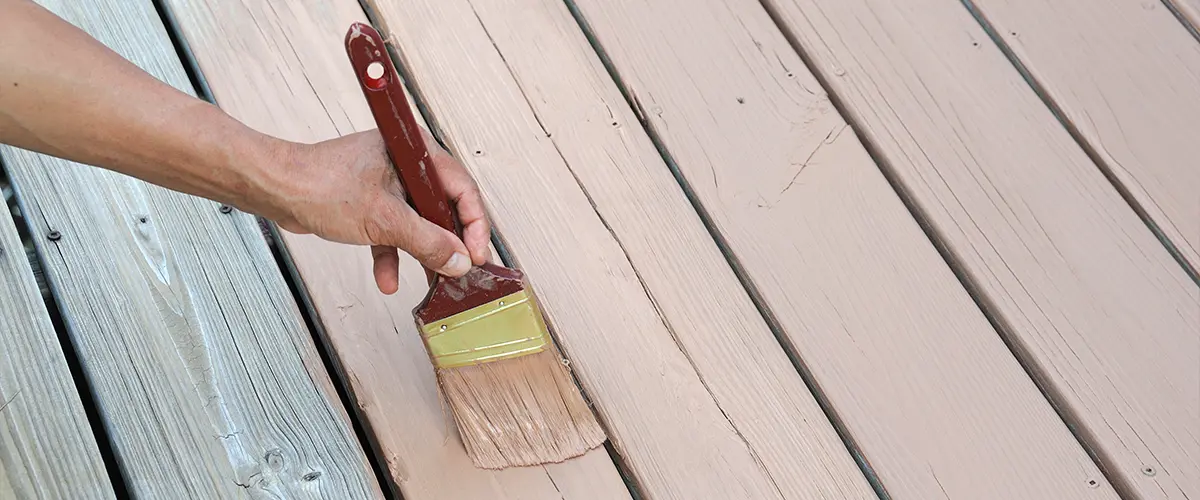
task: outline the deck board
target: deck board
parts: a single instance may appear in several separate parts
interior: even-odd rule
[[[1103,477],[1028,377],[958,281],[759,2],[751,0],[619,2],[576,0],[572,1],[654,135],[666,151],[761,298],[891,498],[1116,498],[1109,486],[1090,488],[1086,482]]]
[[[99,411],[132,495],[161,498],[245,498],[255,494],[286,498],[378,498],[380,491],[300,314],[252,216],[220,213],[215,203],[162,189],[124,176],[5,146],[0,152],[7,165],[56,296],[62,306],[68,332],[96,394]],[[158,16],[150,1],[111,0],[85,3],[40,0],[43,5],[83,29],[157,77],[183,90],[190,85]],[[62,238],[48,241],[49,232],[57,231]]]
[[[1020,0],[973,0],[977,8],[999,34],[1117,180],[1144,209],[1194,269],[1200,269],[1200,147],[1200,43],[1167,10],[1153,3],[1138,4],[1116,0]],[[1168,498],[1200,497],[1200,378],[1196,367],[1199,331],[1166,330],[1160,340],[1170,343],[1146,347],[1137,354],[1152,356],[1174,347],[1192,351],[1192,356],[1174,360],[1178,365],[1142,366],[1143,361],[1123,360],[1118,384],[1110,397],[1119,403],[1107,411],[1106,423],[1121,414],[1127,428],[1111,433],[1103,431],[1093,438],[1113,470],[1146,495],[1165,489]],[[1174,328],[1199,325],[1194,308],[1191,323],[1174,323]],[[1143,470],[1149,466],[1159,471],[1150,479]],[[1101,422],[1093,416],[1090,426],[1101,427]],[[1136,330],[1127,335],[1144,339]]]
[[[545,196],[542,192],[583,191],[584,199],[561,196],[573,217],[586,221],[594,211],[620,248],[647,295],[707,390],[762,468],[772,484],[784,498],[874,498],[874,494],[659,155],[563,4],[525,1],[466,2],[440,0],[436,2],[375,3],[442,126],[459,151],[474,159],[474,149],[486,150],[487,157],[511,154],[518,147],[530,147],[528,160],[518,155],[473,165],[501,214],[502,234],[516,245],[527,245],[529,227],[510,220],[517,217],[552,225],[545,208],[517,201]],[[682,443],[662,430],[683,424],[690,416],[654,400],[656,392],[623,389],[640,402],[638,412],[618,407],[622,399],[611,395],[615,387],[596,382],[599,363],[616,367],[627,355],[618,350],[592,352],[577,339],[566,339],[575,369],[604,413],[620,451],[643,489],[653,496],[712,497],[748,472],[705,461],[702,469],[691,455],[722,444],[717,440]],[[482,116],[449,103],[474,101],[494,116]],[[584,273],[576,277],[582,284],[612,278]],[[541,258],[536,251],[526,248],[518,259]],[[454,37],[437,36],[422,27],[438,27]],[[686,256],[686,264],[671,265],[671,256]],[[431,61],[459,61],[433,70]],[[506,117],[526,122],[515,125],[497,120]],[[582,230],[598,231],[594,225],[582,225]],[[554,155],[541,156],[549,144]],[[470,85],[453,84],[471,78]]]
[[[0,347],[0,433],[0,498],[41,499],[65,498],[94,499],[116,498],[77,389],[16,229],[4,206],[0,202]]]
[[[998,0],[974,0],[974,4],[1093,151],[1097,154],[1101,163],[1163,233],[1193,270],[1200,270],[1200,180],[1200,141],[1195,140],[1200,130],[1200,44],[1166,8],[1151,2],[1142,4],[1117,0],[1020,1]]]
[[[1063,127],[958,0],[924,0],[901,3],[863,0],[769,0],[870,143],[928,222],[1018,352],[1085,441],[1098,452],[1117,485],[1144,498],[1200,498],[1200,342],[1200,290]],[[1012,9],[988,9],[1012,41],[1067,108],[1076,115],[1093,114],[1096,125],[1112,128],[1117,115],[1130,138],[1154,135],[1167,142],[1196,118],[1156,112],[1155,120],[1139,120],[1137,107],[1161,107],[1190,89],[1159,93],[1159,103],[1137,94],[1152,85],[1122,72],[1150,71],[1167,63],[1114,50],[1110,39],[1132,50],[1122,29],[1141,29],[1151,12],[1114,14],[1106,3],[1020,2],[1020,27]],[[1194,68],[1194,48],[1180,47],[1179,27],[1163,24],[1155,28],[1164,39],[1152,50],[1162,56],[1179,50],[1178,69]],[[1195,160],[1172,160],[1161,150],[1157,167],[1190,169],[1180,176],[1195,176]],[[1055,51],[1072,64],[1051,69],[1048,54]],[[1105,142],[1113,155],[1126,155],[1125,147],[1146,147]],[[1131,26],[1094,27],[1100,18],[1114,24],[1116,16]],[[1115,109],[1098,108],[1103,91]],[[1187,79],[1164,72],[1161,77],[1177,84]],[[1058,44],[1043,27],[1057,25]],[[1182,109],[1195,109],[1195,99],[1176,103]]]
[[[372,279],[370,252],[365,248],[332,243],[312,236],[283,233],[283,243],[325,329],[325,339],[349,381],[350,391],[382,454],[393,481],[407,500],[502,498],[537,500],[614,500],[630,496],[607,453],[601,448],[563,464],[491,472],[475,468],[464,452],[451,419],[439,397],[432,368],[410,313],[427,291],[424,272],[415,261],[403,254],[400,292],[391,298],[378,292]],[[354,77],[342,44],[346,31],[353,22],[366,20],[360,5],[353,0],[279,2],[253,1],[235,3],[189,0],[168,1],[217,103],[233,116],[259,130],[295,141],[313,142],[373,128],[374,122]]]

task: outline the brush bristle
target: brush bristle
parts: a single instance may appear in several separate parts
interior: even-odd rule
[[[438,370],[439,383],[449,403],[467,452],[476,467],[492,469],[557,463],[583,454],[601,445],[606,439],[605,433],[574,383],[562,358],[553,346],[540,353],[480,365]]]

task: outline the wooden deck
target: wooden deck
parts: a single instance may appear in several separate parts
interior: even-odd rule
[[[496,250],[535,282],[558,342],[611,437],[608,446],[566,463],[496,472],[471,467],[442,403],[409,311],[425,292],[423,270],[405,259],[399,295],[382,296],[372,281],[369,251],[305,236],[261,231],[254,217],[114,174],[0,145],[16,218],[0,221],[0,499],[117,498],[669,499],[1200,499],[1200,30],[1198,0],[365,0],[95,0],[37,0],[157,77],[212,102],[254,128],[295,141],[312,142],[374,127],[341,45],[349,24],[369,19],[387,35],[428,126],[479,180],[497,227]]]

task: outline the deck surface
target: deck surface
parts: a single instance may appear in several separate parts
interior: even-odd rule
[[[157,12],[151,0],[93,2],[83,8],[58,0],[37,0],[168,83],[204,95],[241,122],[289,140],[312,143],[375,127],[343,51],[349,24],[371,19],[388,39],[425,123],[479,180],[504,258],[530,275],[559,346],[610,435],[608,447],[560,464],[496,471],[474,469],[463,451],[410,315],[425,291],[423,270],[404,256],[400,294],[381,296],[373,282],[368,250],[276,231],[277,262],[250,214],[221,213],[213,203],[13,148],[0,149],[55,300],[46,308],[12,223],[0,219],[0,337],[0,396],[0,498],[107,497],[126,490],[141,498],[605,499],[1197,499],[1200,488],[1200,81],[1200,5],[1194,0],[911,0],[651,0],[637,3],[596,0],[163,0]],[[203,86],[193,90],[183,70],[189,63]]]

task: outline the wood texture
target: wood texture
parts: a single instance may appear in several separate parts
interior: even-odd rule
[[[960,285],[818,84],[758,2],[752,0],[619,2],[576,0],[574,4],[649,126],[675,164],[832,407],[891,498],[1116,498],[1110,487]]]
[[[1041,101],[962,5],[956,0],[884,1],[771,0],[783,21],[883,158],[905,193],[913,200],[1010,340],[1085,441],[1094,448],[1118,485],[1138,498],[1200,498],[1200,291]],[[1096,80],[1091,86],[1069,86],[1061,79],[1055,88],[1080,117],[1085,110],[1105,132],[1117,126],[1111,113],[1121,112],[1121,127],[1130,138],[1160,134],[1164,148],[1186,131],[1170,129],[1196,120],[1156,111],[1154,119],[1137,120],[1137,107],[1157,107],[1125,71],[1100,59],[1150,58],[1117,52],[1106,40],[1126,38],[1120,26],[1092,27],[1101,18],[1140,25],[1148,14],[1103,15],[1107,3],[1020,3],[1021,19],[1037,19],[1038,26],[1058,23],[1053,34],[1029,25],[1021,31],[1005,16],[1004,29],[1014,31],[1021,53],[1061,51],[1073,78]],[[1195,159],[1173,159],[1170,152],[1156,152],[1161,169],[1179,169],[1179,183],[1194,179]],[[1158,55],[1181,51],[1180,68],[1190,67],[1191,52],[1160,41]],[[1107,146],[1114,155],[1133,154],[1126,147],[1146,147],[1117,137]],[[1166,62],[1142,60],[1144,72]],[[1072,56],[1072,50],[1094,50],[1093,56]],[[1048,76],[1052,70],[1038,58],[1039,71]],[[1093,34],[1072,37],[1070,30],[1091,30]],[[1083,49],[1066,48],[1067,43],[1089,45]]]
[[[390,297],[378,293],[373,280],[370,253],[366,248],[335,244],[315,237],[283,233],[286,249],[323,323],[326,340],[349,381],[351,392],[399,490],[407,500],[448,499],[618,499],[630,496],[607,453],[602,448],[562,464],[495,472],[473,468],[438,393],[434,373],[413,321],[412,310],[428,290],[422,267],[403,254],[400,293]],[[168,1],[220,107],[251,126],[291,140],[313,142],[375,127],[373,120],[355,80],[343,46],[344,35],[351,24],[366,18],[355,0],[278,2],[250,1],[237,3],[191,0]]]
[[[435,2],[375,3],[448,138],[476,172],[494,206],[503,234],[517,249],[517,257],[544,280],[534,282],[541,294],[568,305],[551,312],[577,372],[614,431],[614,440],[643,488],[653,497],[744,497],[733,482],[768,477],[772,489],[749,496],[778,495],[787,498],[866,498],[875,496],[681,190],[562,3],[519,0],[476,2],[439,0]],[[605,274],[572,270],[549,279],[550,259],[537,242],[554,238],[541,228],[568,225],[577,238],[615,239],[623,256],[617,282],[635,278],[642,289],[624,299],[627,307],[644,315],[646,297],[661,318],[654,343],[677,358],[680,349],[742,443],[727,460],[744,460],[747,448],[756,466],[726,470],[696,465],[697,453],[712,455],[726,437],[698,425],[682,431],[695,433],[689,442],[676,439],[674,429],[693,418],[712,416],[711,407],[699,406],[691,416],[656,400],[658,389],[623,387],[604,380],[613,372],[624,378],[645,370],[643,366],[616,372],[640,346],[595,343],[570,314],[603,314],[615,298],[589,301],[586,291],[564,287],[560,280],[569,279],[587,285],[615,279]],[[557,255],[555,265],[581,269],[592,244]],[[634,332],[613,332],[614,317],[587,324],[618,343]],[[547,197],[554,201],[544,208],[524,201]],[[670,256],[686,256],[686,262],[669,265]],[[569,330],[561,325],[568,320],[580,326]],[[637,408],[622,407],[632,397]]]
[[[1020,1],[1000,0],[973,0],[976,7],[1098,157],[1103,167],[1117,180],[1194,269],[1200,270],[1200,168],[1196,167],[1200,152],[1200,101],[1195,90],[1200,89],[1200,45],[1159,2],[1140,3],[1117,0]]]
[[[0,152],[9,168],[57,297],[63,307],[72,340],[96,392],[101,414],[132,494],[148,498],[373,498],[382,496],[296,306],[252,216],[220,213],[216,204],[151,186],[110,172],[6,147]],[[157,14],[149,1],[41,2],[159,78],[184,90],[190,86]],[[50,231],[57,231],[62,239],[48,240]]]
[[[0,433],[0,498],[21,499],[99,499],[116,498],[77,390],[16,229],[4,205],[0,206],[0,255],[0,347]]]

